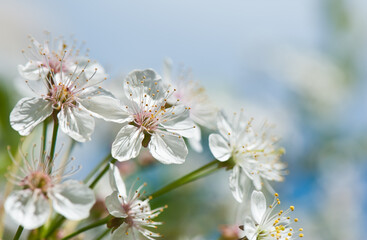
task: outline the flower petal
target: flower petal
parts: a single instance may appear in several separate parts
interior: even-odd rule
[[[50,191],[49,195],[53,202],[53,206],[56,211],[68,219],[75,220],[80,220],[89,217],[89,212],[96,200],[93,191],[88,187],[86,185],[75,180],[68,180],[60,184],[55,185]]]
[[[139,239],[133,231],[133,229],[129,228],[129,226],[125,223],[123,223],[112,233],[111,240],[122,240],[120,239],[129,240],[135,240]]]
[[[231,156],[231,149],[227,140],[223,138],[224,137],[218,134],[211,134],[209,137],[209,147],[213,155],[220,161],[227,161]]]
[[[160,93],[165,93],[161,77],[152,69],[147,69],[143,70],[134,70],[128,74],[124,82],[129,84],[124,84],[124,88],[125,96],[130,96],[139,103],[142,92],[148,92],[148,89],[154,89],[154,91],[159,90]],[[162,94],[155,94],[155,95],[154,99],[161,98],[163,98]],[[159,84],[154,84],[156,82]]]
[[[260,191],[262,188],[262,184],[260,175],[258,173],[254,173],[252,176],[253,183],[255,188]]]
[[[139,153],[141,148],[143,139],[144,139],[144,135],[142,131],[136,127],[131,125],[125,125],[125,126],[121,128],[114,141],[112,144],[112,148],[111,152],[113,157],[120,161],[124,161],[129,160],[136,157]]]
[[[182,137],[176,135],[168,132],[159,131],[161,132],[156,132],[152,135],[151,140],[148,147],[153,157],[159,161],[165,164],[183,164],[188,153],[186,145]]]
[[[83,87],[87,88],[89,86],[95,85],[105,80],[108,75],[106,74],[104,69],[101,65],[96,62],[90,62],[89,58],[83,57],[79,57],[77,58],[76,73],[80,74],[83,69],[85,70],[82,73],[79,77],[79,82],[78,80],[79,87]],[[75,69],[71,68],[71,69],[73,73]]]
[[[262,192],[254,190],[252,193],[251,198],[251,209],[253,217],[256,222],[256,223],[260,224],[263,217],[265,213],[266,209],[266,200],[264,195]]]
[[[27,80],[34,81],[39,80],[41,79],[43,74],[47,74],[48,73],[48,69],[46,67],[42,66],[41,67],[41,62],[35,61],[28,61],[25,66],[21,65],[18,66],[18,71],[21,76]]]
[[[19,134],[25,136],[30,134],[34,127],[51,115],[53,111],[53,109],[50,102],[41,98],[37,98],[33,97],[34,98],[24,98],[19,101],[18,102],[12,111],[10,115],[10,123],[13,129],[19,132]]]
[[[111,93],[106,90],[102,88],[94,87],[90,87],[83,91],[81,95],[78,96],[78,101],[81,105],[96,117],[104,119],[103,120],[116,122],[120,123],[124,123],[132,120],[129,117],[129,113],[125,111],[121,105],[119,100],[114,97]]]
[[[228,135],[228,133],[232,133],[233,131],[231,127],[231,125],[229,121],[227,116],[226,115],[223,111],[219,111],[217,117],[217,125],[218,129],[222,136],[227,137]]]
[[[29,190],[25,190],[15,191],[10,194],[5,203],[5,211],[12,217],[14,221],[21,225],[26,229],[34,229],[39,227],[43,225],[46,221],[50,213],[50,207],[48,201],[40,192],[36,192]]]
[[[110,214],[115,217],[120,218],[124,218],[128,216],[125,212],[124,208],[122,207],[123,201],[122,197],[119,192],[115,191],[111,194],[112,195],[107,196],[105,200],[106,207]]]
[[[203,150],[203,148],[201,142],[201,132],[200,127],[195,124],[195,135],[191,138],[188,139],[190,146],[197,152],[202,152]]]
[[[190,115],[188,110],[185,106],[181,105],[177,105],[167,109],[165,115],[166,115],[165,120],[161,124],[167,131],[179,134],[180,135],[185,137],[190,138],[194,137],[197,133],[197,129],[194,129],[198,126],[195,126],[194,122],[189,118]]]
[[[244,193],[245,193],[248,187],[248,184],[246,184],[247,175],[243,172],[242,171],[240,166],[236,165],[235,165],[229,177],[229,186],[232,193],[234,197],[238,202],[242,202],[244,197]]]
[[[251,218],[247,216],[245,219],[244,226],[244,230],[245,236],[249,239],[257,239],[253,237],[255,236],[254,235],[258,234],[256,232],[256,227],[254,222]]]
[[[93,117],[84,109],[79,107],[72,107],[74,108],[67,107],[63,107],[58,115],[59,123],[62,130],[64,132],[77,141],[82,142],[89,141],[93,132],[95,124]]]
[[[114,164],[110,163],[109,179],[111,188],[114,190],[112,191],[116,191],[125,199],[127,198],[126,187],[124,182],[122,178],[119,170]]]

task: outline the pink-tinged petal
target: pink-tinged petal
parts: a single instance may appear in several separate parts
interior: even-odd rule
[[[128,216],[124,209],[122,205],[123,203],[122,197],[119,192],[115,191],[111,194],[112,195],[107,196],[105,200],[106,207],[110,214],[115,217],[120,218],[124,218]]]
[[[10,123],[13,129],[19,132],[19,134],[24,136],[29,135],[34,128],[40,123],[52,114],[53,110],[51,102],[48,101],[41,98],[37,98],[33,97],[34,98],[24,98],[19,101],[16,105],[12,111],[10,115]]]

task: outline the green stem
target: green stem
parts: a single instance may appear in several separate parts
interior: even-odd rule
[[[14,240],[18,240],[20,237],[24,228],[21,226],[19,226],[13,239]]]
[[[156,198],[181,186],[201,178],[210,174],[216,171],[222,166],[218,165],[218,163],[220,163],[216,160],[214,160],[196,170],[180,178],[160,189],[155,192],[148,197],[151,198]]]
[[[106,229],[102,234],[95,239],[96,240],[100,240],[104,238],[110,231],[110,229]]]
[[[87,176],[84,180],[84,183],[87,183],[99,169],[101,169],[104,164],[105,164],[112,158],[111,153],[103,159]]]
[[[46,151],[47,135],[48,117],[43,123],[42,138],[43,138],[42,141],[42,156],[46,155],[43,153]]]
[[[47,239],[55,232],[57,228],[61,227],[62,224],[65,219],[66,218],[60,215],[58,215],[56,219],[54,220],[56,221],[52,221],[50,227],[49,227],[47,232],[45,236],[45,239]]]
[[[95,186],[104,175],[109,169],[109,164],[106,164],[105,168],[100,172],[94,180],[89,186],[92,190]],[[111,162],[111,163],[115,163],[116,161],[116,159],[112,159]]]
[[[54,159],[54,155],[55,151],[57,136],[58,128],[59,124],[58,123],[58,119],[56,114],[53,114],[54,125],[53,128],[52,139],[51,144],[50,155],[49,166],[51,166],[53,165],[51,165]],[[52,167],[50,167],[50,169],[49,171],[51,172]]]
[[[81,233],[93,228],[106,224],[111,218],[111,216],[107,216],[107,217],[98,221],[87,226],[82,228],[71,234],[61,239],[62,240],[66,240],[78,235]]]
[[[62,224],[65,219],[65,218],[59,215],[58,214],[58,218],[54,219],[51,223],[50,227],[46,235],[46,239],[52,235],[56,230]],[[89,187],[92,188],[96,187],[95,186],[102,177],[108,170],[109,166],[109,164],[108,163],[105,167],[94,180],[90,185]],[[97,171],[102,165],[109,161],[112,157],[113,156],[109,155],[92,171]],[[84,181],[86,183],[94,174],[90,175],[90,173]],[[116,161],[117,160],[113,159],[112,158],[111,163],[115,163]]]

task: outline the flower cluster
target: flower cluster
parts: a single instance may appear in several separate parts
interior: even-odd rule
[[[268,123],[264,123],[260,128],[256,129],[253,125],[253,119],[246,119],[241,109],[240,113],[234,113],[230,120],[222,111],[218,115],[217,125],[219,130],[219,134],[214,133],[209,136],[209,146],[214,156],[220,161],[230,161],[234,164],[229,180],[229,185],[235,199],[240,202],[243,200],[243,196],[247,191],[246,187],[249,185],[245,182],[251,181],[257,190],[261,190],[264,185],[273,191],[268,181],[283,181],[286,165],[280,161],[280,157],[285,151],[281,148],[276,148],[275,144],[278,139],[271,135],[270,127]]]
[[[273,213],[276,206],[280,204],[280,201],[276,192],[275,194],[275,198],[272,204],[267,207],[265,197],[263,193],[255,190],[251,196],[251,207],[252,217],[246,217],[244,225],[242,227],[245,237],[249,240],[293,240],[299,238],[301,238],[305,235],[302,233],[303,229],[295,230],[291,227],[292,221],[289,215],[290,212],[294,211],[294,206],[290,206],[286,211],[280,210],[279,212]],[[298,222],[298,218],[294,218],[294,222]]]
[[[283,181],[286,174],[286,166],[280,159],[285,150],[277,146],[278,138],[272,134],[272,126],[266,122],[260,125],[251,118],[246,118],[243,110],[229,117],[212,104],[202,86],[186,77],[173,78],[170,64],[166,63],[163,78],[152,69],[134,70],[127,75],[120,85],[121,99],[117,98],[107,90],[100,86],[107,76],[100,65],[84,56],[73,46],[69,47],[65,40],[49,41],[41,44],[31,37],[29,51],[23,51],[29,62],[18,68],[20,75],[34,92],[36,96],[22,98],[15,106],[10,115],[10,121],[12,128],[24,136],[29,135],[40,123],[44,123],[42,145],[38,159],[34,155],[34,147],[30,156],[21,152],[22,162],[13,159],[14,164],[19,168],[20,174],[13,173],[9,179],[20,188],[9,195],[5,203],[5,209],[15,222],[26,229],[36,229],[42,226],[42,230],[30,232],[37,238],[55,236],[55,226],[62,228],[64,219],[60,219],[51,209],[51,204],[56,213],[70,220],[81,220],[87,218],[96,200],[93,189],[97,183],[109,169],[111,194],[103,199],[109,216],[62,238],[69,239],[86,230],[105,224],[112,239],[154,239],[164,236],[153,230],[163,223],[154,220],[167,206],[151,209],[150,201],[171,190],[222,168],[230,170],[229,187],[236,202],[246,202],[247,197],[254,187],[251,197],[252,218],[247,217],[242,227],[245,235],[243,239],[254,240],[293,240],[296,233],[290,226],[288,214],[294,207],[271,216],[273,208],[280,203],[278,197],[267,210],[265,197],[261,191],[264,187],[274,193],[269,181]],[[138,157],[143,148],[147,148],[153,158],[164,164],[184,164],[189,151],[186,142],[197,152],[203,151],[202,138],[202,130],[211,131],[209,138],[209,147],[216,160],[147,196],[142,189],[146,183],[136,189],[132,186],[128,193],[120,173],[114,162],[131,160]],[[65,164],[55,169],[55,151],[58,127],[75,141],[81,142],[90,141],[96,124],[94,118],[117,123],[120,127],[112,144],[110,155],[82,182],[70,179],[71,173],[63,175]],[[223,237],[234,239],[239,235],[239,227],[227,232],[223,231]],[[47,138],[47,126],[53,122],[53,131],[51,140]]]
[[[20,149],[19,153],[22,159],[22,163],[18,163],[12,156],[13,163],[19,168],[19,175],[10,175],[10,180],[22,189],[11,192],[5,203],[5,209],[16,223],[21,225],[26,229],[34,229],[43,225],[47,220],[51,212],[49,201],[51,201],[53,209],[68,219],[75,220],[80,220],[89,216],[89,211],[96,201],[93,191],[84,184],[75,180],[67,180],[62,182],[63,179],[72,175],[74,171],[72,168],[68,174],[61,175],[66,166],[62,166],[58,169],[54,170],[48,163],[47,156],[41,153],[39,158],[25,154]]]

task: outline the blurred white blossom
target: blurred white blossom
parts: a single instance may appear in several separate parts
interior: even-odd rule
[[[268,181],[283,181],[284,178],[286,165],[280,161],[280,157],[284,152],[283,148],[277,149],[275,145],[277,138],[271,135],[271,126],[266,122],[257,129],[253,126],[252,119],[246,119],[242,110],[238,113],[234,113],[230,120],[222,111],[218,115],[218,119],[217,123],[220,134],[214,133],[209,136],[209,146],[212,153],[218,160],[223,162],[228,161],[234,161],[228,164],[234,164],[229,180],[229,185],[234,197],[237,201],[242,202],[244,196],[249,190],[249,181],[251,181],[257,190],[261,190],[263,184],[271,191],[273,191]]]
[[[4,206],[6,211],[14,221],[21,225],[26,229],[34,229],[43,225],[48,219],[51,212],[50,202],[52,202],[53,209],[68,219],[73,220],[80,220],[88,217],[91,209],[95,202],[94,192],[81,182],[74,180],[60,181],[73,174],[73,169],[68,173],[60,177],[61,168],[57,170],[49,172],[51,167],[48,163],[47,157],[42,154],[40,158],[36,159],[34,155],[30,156],[21,152],[23,160],[22,165],[18,164],[14,159],[13,161],[18,167],[20,171],[19,175],[11,175],[9,180],[14,182],[22,190],[15,190],[7,198]]]
[[[178,99],[180,104],[182,104],[190,108],[190,118],[197,124],[195,129],[196,131],[194,137],[189,139],[190,147],[191,145],[195,151],[202,152],[201,137],[201,131],[198,125],[211,129],[216,129],[216,116],[218,111],[214,104],[209,98],[206,92],[204,87],[200,85],[198,81],[188,80],[191,79],[185,76],[174,77],[172,71],[172,65],[170,60],[166,60],[164,63],[164,72],[163,79],[166,85],[173,86],[177,91],[174,92],[168,100],[168,104],[176,104]]]

